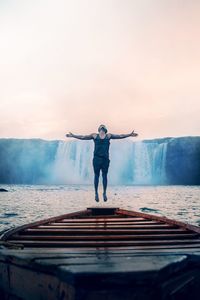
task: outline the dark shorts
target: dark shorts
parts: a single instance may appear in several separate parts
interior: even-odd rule
[[[100,169],[103,173],[107,173],[108,171],[110,160],[106,158],[98,157],[94,157],[93,160],[93,168],[95,173],[99,173],[100,171]]]

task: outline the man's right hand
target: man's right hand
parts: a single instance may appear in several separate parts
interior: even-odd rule
[[[73,135],[70,131],[67,135],[66,133],[66,137],[73,137]]]

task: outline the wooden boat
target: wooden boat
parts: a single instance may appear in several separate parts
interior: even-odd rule
[[[200,227],[195,226],[149,214],[110,207],[98,207],[47,219],[18,227],[5,232],[1,238],[0,261],[0,286],[2,298],[9,299],[98,299],[185,299],[192,295],[193,299],[199,299],[200,287]]]

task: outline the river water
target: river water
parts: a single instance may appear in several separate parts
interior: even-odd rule
[[[49,217],[84,209],[93,206],[111,206],[165,216],[174,219],[200,226],[200,186],[114,186],[109,186],[108,191],[108,202],[105,204],[101,198],[99,203],[94,202],[94,195],[93,186],[89,185],[0,185],[10,191],[6,193],[0,193],[0,232],[9,228]],[[100,196],[102,196],[102,186],[100,186]]]

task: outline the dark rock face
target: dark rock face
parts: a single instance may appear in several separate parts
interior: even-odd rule
[[[9,191],[3,188],[0,188],[0,192],[7,192]]]
[[[173,138],[168,142],[166,160],[166,171],[169,185],[170,184],[196,185],[200,185],[200,137],[184,137],[180,138]]]
[[[0,183],[30,184],[43,183],[48,183],[48,178],[51,167],[54,160],[58,144],[58,141],[46,141],[38,139],[0,139]]]

